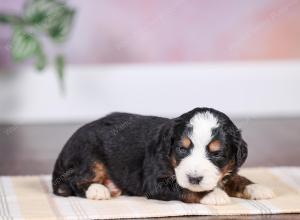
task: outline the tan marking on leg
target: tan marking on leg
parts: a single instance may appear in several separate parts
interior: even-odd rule
[[[91,168],[94,174],[92,178],[91,179],[87,179],[78,183],[77,182],[78,187],[83,187],[87,189],[89,189],[89,186],[95,184],[101,184],[107,188],[108,188],[109,191],[111,196],[114,197],[121,195],[121,191],[112,181],[109,177],[107,170],[104,164],[101,162],[95,161],[97,162],[94,162]]]
[[[104,185],[108,188],[110,192],[112,197],[116,197],[120,196],[122,192],[121,191],[110,179],[106,179],[104,183]]]
[[[229,196],[236,197],[240,198],[249,199],[249,194],[248,196],[245,192],[246,185],[247,186],[253,183],[252,182],[246,178],[238,175],[236,175],[229,177],[229,178],[223,185],[224,189]]]
[[[121,195],[121,191],[112,181],[109,177],[107,173],[107,171],[103,163],[95,162],[94,165],[93,170],[95,174],[95,176],[93,180],[93,182],[101,183],[102,184],[108,188],[112,197],[116,197]]]
[[[93,169],[94,175],[94,179],[93,177],[92,182],[99,183],[103,183],[107,177],[107,172],[105,167],[103,163],[99,162],[95,162],[92,169]]]

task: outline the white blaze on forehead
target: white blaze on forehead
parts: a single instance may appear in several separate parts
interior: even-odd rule
[[[211,140],[213,136],[212,135],[212,129],[218,127],[218,120],[209,112],[206,112],[202,113],[198,113],[191,118],[190,123],[191,128],[192,126],[192,131],[190,135],[190,137],[192,140],[194,144],[194,146],[206,146]]]
[[[211,141],[213,137],[212,130],[218,127],[218,120],[214,115],[209,112],[202,113],[198,113],[193,116],[188,125],[193,128],[188,135],[193,143],[193,147],[190,154],[186,157],[182,159],[178,166],[175,168],[176,178],[180,186],[190,189],[192,191],[204,191],[213,189],[217,184],[220,177],[220,173],[217,167],[211,162],[207,156],[206,147]],[[195,177],[200,176],[204,179],[197,185],[190,184],[188,180],[187,176],[193,176]]]

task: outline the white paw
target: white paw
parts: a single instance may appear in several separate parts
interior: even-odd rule
[[[103,200],[110,199],[111,196],[109,191],[108,188],[101,184],[99,184],[93,183],[95,184],[91,184],[86,192],[86,198],[96,200]]]
[[[216,188],[211,192],[209,193],[201,199],[200,203],[208,205],[222,205],[229,204],[231,202],[230,198],[222,189]]]
[[[244,192],[247,197],[249,197],[249,199],[257,200],[262,199],[270,199],[276,196],[273,191],[273,190],[265,186],[258,184],[253,184],[246,186],[246,187]]]

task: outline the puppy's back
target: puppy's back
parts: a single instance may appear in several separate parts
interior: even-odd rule
[[[116,182],[122,185],[127,183],[118,182],[127,178],[118,181],[118,177],[125,174],[120,172],[125,168],[130,171],[131,169],[136,171],[141,170],[146,147],[156,134],[158,128],[170,119],[152,116],[145,116],[133,114],[115,112],[83,126],[76,131],[67,142],[58,157],[54,169],[52,177],[52,184],[54,193],[59,195],[66,196],[76,195],[84,197],[83,191],[78,190],[75,179],[89,179],[92,174],[88,172],[94,161],[101,161],[107,168],[115,168],[110,173],[115,179]],[[141,175],[137,171],[136,176]],[[133,176],[131,175],[132,178],[138,178]]]

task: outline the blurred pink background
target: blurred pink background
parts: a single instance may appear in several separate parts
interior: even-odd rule
[[[87,1],[73,0],[67,2],[77,10],[77,14],[74,27],[70,38],[66,44],[54,48],[49,46],[50,53],[57,51],[63,51],[67,55],[69,63],[82,64],[115,63],[133,63],[166,62],[247,60],[292,59],[300,58],[300,0],[254,0],[244,1],[236,0],[222,1],[212,0],[208,1],[194,0],[148,0],[144,1],[136,0],[91,0]],[[0,26],[0,67],[7,67],[11,66],[8,46],[10,31],[8,27]],[[0,2],[0,11],[6,11],[19,12],[25,0],[6,1]]]

